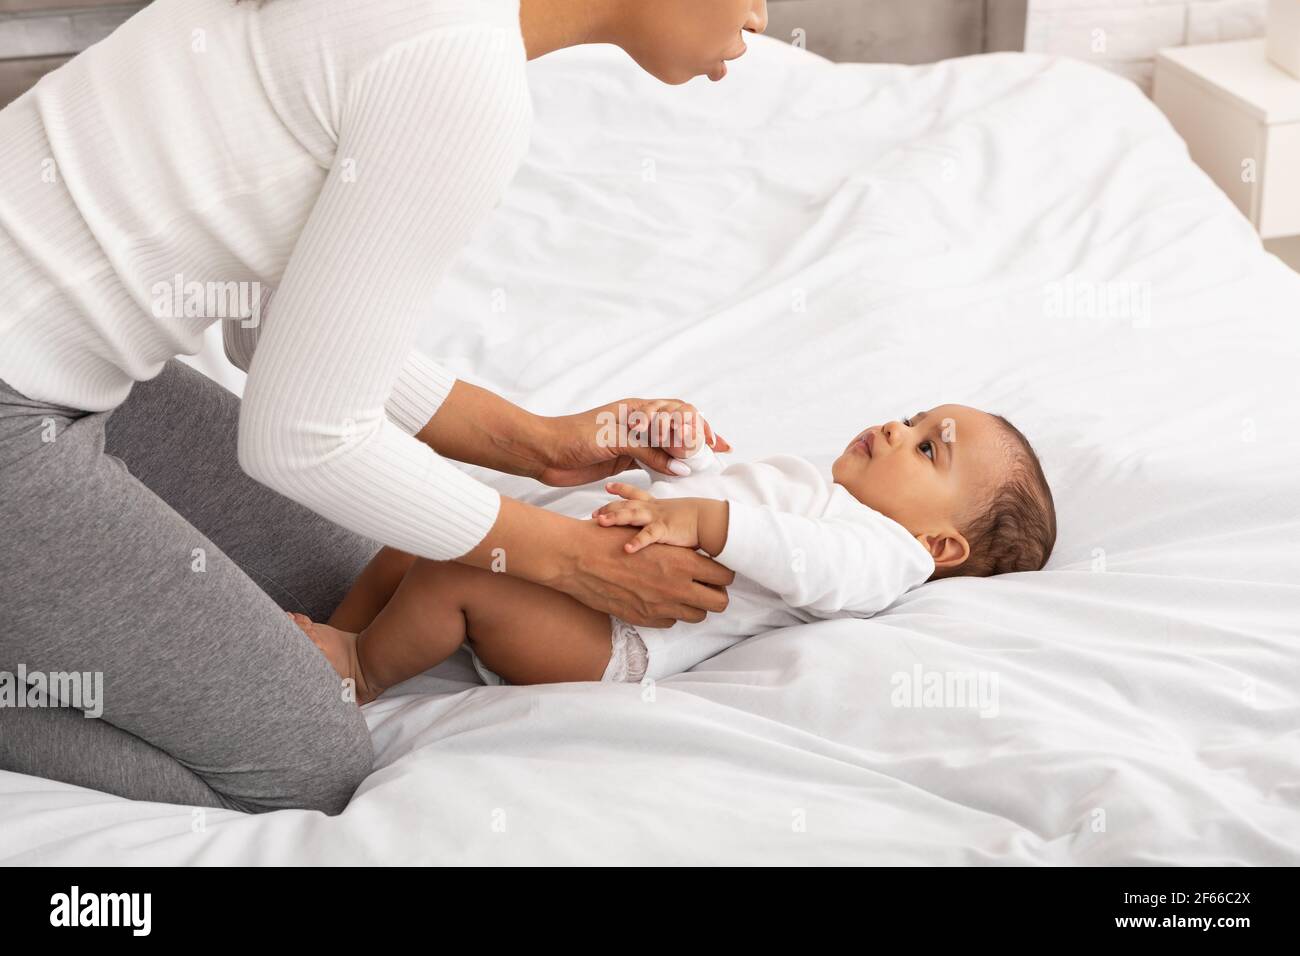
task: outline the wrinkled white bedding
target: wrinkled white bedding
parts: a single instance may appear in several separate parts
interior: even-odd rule
[[[460,657],[366,708],[377,746],[377,767],[344,814],[208,812],[199,827],[188,808],[139,803],[0,772],[0,859],[28,863],[504,862],[741,863],[1300,863],[1300,387],[1300,278],[1265,253],[1246,222],[1195,166],[1156,108],[1124,81],[1077,63],[1002,54],[918,67],[839,65],[761,38],[723,84],[662,88],[609,48],[571,50],[532,64],[538,121],[531,157],[495,215],[450,275],[422,344],[452,367],[543,412],[567,411],[628,395],[670,395],[694,400],[745,457],[787,452],[828,460],[859,427],[951,400],[1004,413],[1033,439],[1055,488],[1062,530],[1053,562],[1041,573],[927,584],[875,619],[814,624],[760,636],[654,688],[584,684],[528,688],[483,688]],[[936,676],[984,690],[974,706],[899,706],[910,682]],[[506,479],[500,487],[569,508],[585,496]],[[1128,315],[1088,306],[1090,292],[1123,297]]]

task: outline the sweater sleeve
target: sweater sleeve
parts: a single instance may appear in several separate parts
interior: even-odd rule
[[[454,373],[413,349],[404,361],[392,390],[385,403],[386,416],[408,434],[415,435],[431,420],[457,381]],[[247,374],[257,345],[261,325],[247,327],[240,322],[226,320],[222,325],[223,348],[228,362]]]
[[[494,206],[526,152],[531,115],[522,39],[499,26],[473,25],[439,29],[394,46],[355,75],[344,94],[336,158],[276,290],[274,321],[267,323],[250,367],[239,417],[239,463],[251,476],[341,525],[393,547],[436,560],[461,556],[481,541],[496,519],[501,498],[413,437],[410,428],[445,384],[430,364],[418,363],[403,381],[403,368],[449,264]],[[394,396],[401,426],[388,418],[388,402]]]
[[[903,526],[876,512],[864,509],[860,521],[841,518],[815,518],[779,511],[767,505],[757,505],[730,500],[728,536],[724,549],[715,557],[721,564],[778,594],[787,604],[823,618],[852,614],[869,615],[884,609],[906,591],[926,581],[935,569],[932,558]]]

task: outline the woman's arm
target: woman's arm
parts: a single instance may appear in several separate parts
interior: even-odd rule
[[[690,450],[683,435],[666,433],[658,439],[627,434],[627,428],[616,427],[619,418],[669,422],[667,409],[680,420],[683,414],[700,425],[702,451],[730,451],[730,445],[713,431],[692,405],[675,400],[646,400],[630,398],[572,415],[549,417],[535,415],[488,390],[457,380],[426,425],[414,434],[445,457],[507,473],[527,476],[558,487],[583,484],[623,472],[638,465],[663,477],[675,477],[671,468]],[[697,453],[698,462],[706,459]]]
[[[441,406],[457,381],[454,374],[417,350],[407,353],[393,387],[385,402],[386,415],[406,433],[415,436],[426,426]],[[250,326],[240,321],[224,321],[221,326],[224,353],[230,363],[245,373],[249,372],[265,320],[270,313],[274,300],[273,291],[264,294],[258,323]]]
[[[680,456],[690,449],[665,441],[656,446],[601,448],[599,416],[644,412],[643,417],[656,415],[699,422],[703,433],[698,449],[690,455],[692,473],[698,472],[714,446],[723,453],[731,448],[689,404],[674,400],[628,399],[582,413],[546,418],[529,412],[489,390],[458,380],[453,373],[416,349],[407,354],[385,403],[386,416],[404,431],[417,438],[445,457],[558,485],[575,485],[613,475],[637,465],[660,477],[673,479],[671,451]],[[259,323],[250,327],[234,320],[222,323],[225,358],[247,374],[275,297],[270,293],[263,296]]]
[[[643,561],[628,563],[620,548],[626,535],[510,501],[461,471],[389,418],[391,396],[409,370],[414,341],[448,265],[492,208],[526,150],[528,103],[522,48],[506,31],[484,26],[413,38],[380,57],[355,77],[342,105],[337,159],[299,238],[275,295],[275,317],[262,330],[240,408],[239,461],[249,475],[343,526],[407,553],[438,560],[460,559],[486,568],[503,556],[509,572],[556,588],[636,623],[665,625],[725,607],[725,594],[709,585],[729,583],[731,573],[700,555],[670,548],[649,549]],[[449,426],[462,416],[452,413],[434,428],[434,439],[470,458],[519,459],[513,444],[483,455],[482,433]],[[487,398],[489,414],[510,417],[516,413]],[[462,396],[485,397],[465,388]]]
[[[416,434],[417,438],[445,457],[511,474],[538,478],[550,451],[548,431],[544,420],[490,391],[457,379],[436,412]]]
[[[628,534],[591,534],[591,526],[505,498],[497,522],[479,547],[460,559],[462,563],[542,583],[635,624],[667,628],[677,619],[699,621],[706,612],[723,612],[728,602],[723,590],[735,577],[727,569],[689,549],[664,546],[648,548],[648,558],[637,559],[619,552],[628,539]],[[329,625],[354,633],[362,631],[386,605],[417,557],[386,546],[372,559],[329,620]],[[694,594],[698,604],[685,604],[681,588],[670,583],[676,579],[690,582],[688,594]],[[725,534],[725,510],[720,529],[711,533]]]
[[[457,379],[453,373],[415,349],[407,355],[385,405],[386,415],[399,427],[445,457],[507,473],[531,477],[555,485],[575,485],[610,476],[638,465],[661,478],[679,477],[670,470],[672,447],[618,447],[613,455],[597,443],[598,415],[608,409],[660,406],[664,403],[631,399],[575,415],[548,418],[533,414],[491,391]],[[227,360],[247,374],[263,325],[248,327],[234,321],[222,323],[223,344]],[[702,420],[708,434],[691,464],[694,474],[714,443],[721,452],[731,447]],[[269,314],[272,299],[263,302],[263,318]],[[693,406],[675,403],[693,412]]]
[[[728,600],[724,590],[734,579],[733,572],[692,549],[656,544],[629,556],[623,546],[634,535],[625,529],[599,527],[593,522],[570,518],[503,497],[498,519],[481,543],[458,561],[477,567],[502,571],[565,592],[588,606],[611,613],[631,623],[653,627],[670,627],[675,620],[700,622],[707,612],[717,613],[726,609]]]
[[[300,234],[274,298],[274,315],[261,332],[242,401],[238,445],[241,466],[253,477],[341,525],[404,551],[437,560],[459,557],[479,543],[497,518],[499,494],[462,472],[389,419],[386,406],[447,268],[494,206],[526,151],[530,109],[522,48],[508,31],[488,25],[435,31],[406,41],[377,57],[351,78],[341,104],[336,161]]]

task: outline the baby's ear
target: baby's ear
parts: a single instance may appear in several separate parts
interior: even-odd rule
[[[916,539],[930,554],[936,565],[936,571],[950,571],[958,567],[966,561],[970,554],[970,547],[965,537],[954,530],[943,532],[935,532],[916,534]]]

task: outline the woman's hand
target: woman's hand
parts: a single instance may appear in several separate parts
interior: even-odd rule
[[[692,549],[655,543],[630,554],[624,549],[631,536],[622,528],[602,528],[591,522],[582,522],[575,538],[580,552],[549,585],[566,593],[590,607],[610,613],[634,625],[666,629],[678,621],[701,623],[708,613],[721,613],[729,605],[725,587],[734,581],[734,573],[712,559]]]
[[[692,405],[676,400],[628,399],[573,415],[553,417],[536,416],[490,391],[458,380],[432,419],[416,435],[442,456],[511,474],[525,475],[554,486],[580,485],[629,470],[639,461],[662,474],[689,475],[689,467],[678,461],[705,443],[718,452],[730,451],[732,446],[714,432]]]
[[[679,461],[699,448],[701,441],[720,454],[731,451],[729,443],[714,431],[693,405],[676,399],[627,399],[577,414],[541,420],[542,440],[535,442],[542,465],[535,477],[548,485],[573,486],[609,477],[632,468],[639,462],[660,473],[679,476],[689,474],[689,467]]]
[[[722,612],[728,604],[725,588],[733,582],[735,574],[715,561],[689,548],[655,544],[629,555],[623,547],[633,535],[623,528],[602,528],[594,522],[570,518],[503,497],[496,524],[480,544],[458,560],[469,565],[511,574],[565,592],[585,605],[619,617],[635,625],[664,628],[679,620],[698,623],[709,613]]]

